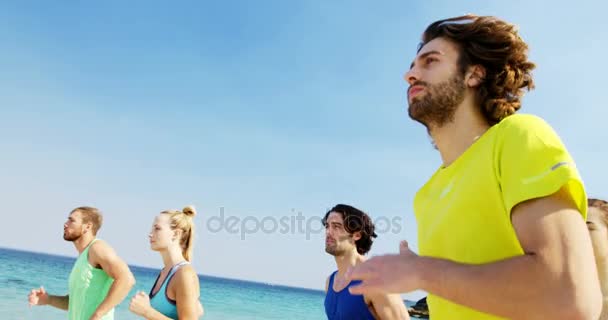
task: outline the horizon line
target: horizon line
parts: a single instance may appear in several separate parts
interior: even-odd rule
[[[325,294],[324,290],[315,289],[303,287],[298,287],[289,285],[265,282],[262,282],[251,280],[237,278],[233,278],[219,275],[197,273],[198,277],[210,278],[233,281],[234,282],[243,282],[257,285],[273,287],[277,288],[294,289],[304,291],[311,291]],[[14,251],[18,252],[39,254],[49,256],[62,258],[75,259],[75,257],[60,254],[43,252],[38,251],[34,251],[26,249],[9,247],[0,244],[0,250]],[[152,267],[134,264],[127,264],[128,266],[140,269],[148,270],[153,271],[158,271],[161,269]]]

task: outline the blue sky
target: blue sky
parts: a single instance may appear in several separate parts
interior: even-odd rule
[[[406,239],[416,248],[416,227],[411,205],[414,194],[441,162],[422,127],[407,118],[403,74],[409,66],[424,27],[438,19],[469,13],[499,16],[518,25],[537,67],[535,74],[537,88],[525,97],[522,112],[541,115],[557,130],[576,160],[591,196],[608,198],[604,169],[607,111],[604,99],[606,79],[605,3],[584,1],[568,5],[489,1],[368,2],[364,1],[242,1],[206,2],[118,1],[63,3],[23,1],[0,3],[0,50],[2,54],[0,80],[0,142],[1,210],[6,223],[0,224],[0,246],[75,256],[74,247],[61,239],[62,224],[70,209],[82,205],[98,206],[106,215],[100,234],[131,264],[159,267],[162,263],[158,254],[149,250],[146,236],[154,216],[161,210],[193,204],[199,209],[194,263],[199,273],[319,289],[336,264],[323,250],[323,232],[307,236],[300,232],[259,232],[241,237],[240,232],[211,232],[208,220],[221,214],[252,222],[302,215],[310,222],[336,203],[348,203],[364,209],[376,218],[401,219],[378,238],[370,254],[396,252],[399,239]]]

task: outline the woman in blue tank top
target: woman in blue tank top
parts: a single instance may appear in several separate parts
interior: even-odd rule
[[[142,291],[138,292],[131,300],[129,307],[130,311],[149,320],[164,319],[199,319],[203,314],[203,308],[199,300],[200,290],[198,276],[189,262],[192,256],[192,251],[194,235],[194,225],[192,219],[196,213],[194,207],[188,206],[181,211],[175,210],[162,211],[155,219],[152,229],[149,235],[151,249],[159,252],[164,262],[164,266],[150,291],[149,295]]]

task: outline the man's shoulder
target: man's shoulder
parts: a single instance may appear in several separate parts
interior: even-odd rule
[[[566,149],[559,135],[550,124],[540,117],[528,114],[518,114],[509,116],[501,121],[497,126],[495,133],[495,141],[500,150],[505,148],[522,152],[529,150],[542,151],[536,153],[540,155],[548,148],[557,149]],[[520,157],[511,151],[511,155]]]
[[[550,125],[542,118],[536,115],[530,114],[513,114],[505,118],[496,125],[499,131],[503,133],[506,131],[509,132],[519,132],[536,131],[544,129],[550,129]]]
[[[93,243],[89,246],[89,260],[98,263],[101,261],[109,260],[113,259],[116,255],[114,248],[107,242],[103,240],[99,239],[95,239]]]
[[[335,270],[333,271],[327,275],[327,279],[329,279],[335,274],[339,271],[337,270]]]
[[[325,290],[326,291],[328,290],[329,286],[330,283],[332,278],[334,275],[338,270],[335,270],[326,277]]]
[[[89,252],[98,253],[105,250],[112,250],[112,247],[104,240],[97,238],[95,239],[94,239],[92,244],[91,244],[89,248]]]

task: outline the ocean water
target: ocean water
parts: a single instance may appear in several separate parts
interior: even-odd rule
[[[199,276],[201,288],[201,300],[205,309],[204,320],[287,319],[326,319],[323,307],[324,292],[312,290],[270,285],[244,281],[204,276]],[[24,319],[39,320],[67,320],[67,312],[48,306],[28,307],[27,296],[32,289],[43,285],[48,293],[60,295],[67,294],[67,280],[75,259],[66,257],[0,248],[0,320]],[[148,292],[158,274],[158,270],[131,266],[137,283],[126,298],[115,310],[115,319],[140,319],[128,311],[128,304],[132,295],[141,290]]]

